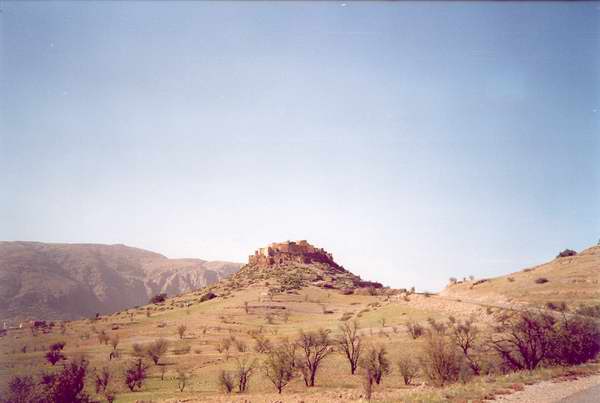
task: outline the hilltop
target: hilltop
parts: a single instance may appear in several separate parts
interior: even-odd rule
[[[82,244],[56,244],[18,241],[14,242],[0,242],[0,319],[11,321],[30,319],[54,320],[59,319],[75,319],[92,316],[98,313],[105,314],[147,303],[151,296],[161,293],[176,295],[212,284],[238,270],[242,264],[195,259],[170,259],[158,253],[122,245]]]
[[[594,302],[600,302],[600,246],[594,246],[577,253],[561,253],[552,261],[505,275],[488,279],[479,279],[459,281],[455,284],[451,284],[439,295],[448,297],[459,298],[481,302],[503,304],[523,304],[539,306],[543,306],[549,302],[556,303],[564,302],[572,306]]]

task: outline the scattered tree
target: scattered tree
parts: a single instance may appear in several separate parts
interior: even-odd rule
[[[423,371],[430,381],[439,386],[444,386],[445,384],[457,381],[459,378],[462,362],[462,356],[453,343],[448,340],[445,336],[432,332],[427,335],[423,350],[423,354],[420,358],[421,364]]]
[[[157,365],[161,357],[167,352],[168,348],[168,341],[162,338],[160,338],[155,341],[147,345],[145,349],[146,355],[153,361],[155,365]]]
[[[312,332],[307,332],[301,331],[296,342],[301,352],[302,357],[298,363],[298,366],[303,376],[306,386],[311,387],[315,386],[316,375],[321,362],[333,351],[332,342],[327,331],[322,329]]]
[[[357,320],[351,322],[347,322],[340,326],[341,334],[336,340],[336,344],[349,362],[351,374],[354,375],[358,365],[362,348],[361,338],[359,335],[359,328]]]
[[[178,334],[180,339],[183,339],[186,331],[187,330],[187,326],[183,324],[182,324],[178,326],[177,331]]]
[[[391,373],[390,363],[386,356],[388,355],[384,346],[380,346],[378,347],[372,347],[366,352],[366,356],[360,361],[360,364],[371,377],[376,384],[380,384],[384,375]]]
[[[178,387],[181,393],[182,392],[183,392],[187,384],[188,378],[189,380],[189,375],[186,373],[184,369],[180,368],[177,369],[177,375]]]
[[[249,385],[250,379],[254,372],[256,368],[256,360],[242,359],[236,358],[236,369],[238,381],[238,391],[241,393],[246,392]]]
[[[295,374],[295,354],[290,354],[290,351],[286,345],[281,345],[270,351],[267,358],[264,363],[265,375],[271,381],[281,395],[283,389],[293,378]]]
[[[161,293],[159,294],[154,296],[150,299],[150,303],[154,304],[158,304],[163,302],[166,300],[167,296],[167,294],[165,293]]]

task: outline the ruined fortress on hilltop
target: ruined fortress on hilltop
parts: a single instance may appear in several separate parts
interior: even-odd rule
[[[332,255],[321,248],[317,248],[310,244],[305,240],[298,241],[290,241],[279,243],[273,243],[266,247],[256,250],[254,254],[249,256],[249,265],[266,266],[281,264],[294,263],[307,264],[317,262],[324,263],[337,268],[339,267],[334,261]]]

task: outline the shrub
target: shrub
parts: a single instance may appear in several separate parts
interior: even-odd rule
[[[406,324],[408,334],[414,339],[416,339],[423,335],[424,331],[424,327],[419,324],[415,322],[410,321]]]
[[[548,302],[546,303],[546,307],[550,310],[552,310],[560,312],[565,312],[568,310],[567,305],[564,301],[559,302],[561,303]]]
[[[167,296],[167,294],[165,293],[161,293],[159,294],[154,296],[150,299],[150,303],[154,304],[158,304],[163,302],[166,300]]]
[[[215,298],[218,296],[212,292],[209,291],[209,292],[205,294],[200,297],[200,302],[204,302]]]
[[[37,388],[37,384],[33,377],[27,375],[25,376],[15,376],[9,380],[8,389],[5,402],[25,403],[34,402],[38,397],[39,392]]]
[[[547,278],[543,277],[538,277],[540,278],[536,278],[535,281],[536,284],[543,284],[549,282],[549,280]]]
[[[95,390],[98,395],[106,391],[112,378],[112,375],[108,367],[103,367],[100,371],[95,373]]]
[[[397,363],[399,371],[404,381],[405,385],[410,385],[412,381],[419,373],[419,369],[418,362],[413,359],[412,357],[408,356],[402,356]]]
[[[565,365],[577,365],[596,358],[600,351],[600,330],[594,320],[587,318],[580,318],[576,317],[571,319],[564,317],[557,328],[555,328],[555,333],[552,338],[552,343],[549,360],[554,363]]]
[[[256,333],[252,335],[252,336],[255,342],[254,350],[259,353],[265,353],[271,350],[272,346],[271,341],[267,337],[260,333]]]
[[[242,340],[235,339],[233,342],[238,352],[242,353],[247,351],[247,344]]]
[[[224,370],[221,370],[219,374],[218,382],[223,391],[227,393],[231,393],[232,392],[235,385],[234,384],[234,378],[232,373]]]
[[[47,352],[45,356],[47,360],[50,364],[54,366],[58,361],[63,360],[65,359],[65,355],[62,352],[63,349],[65,345],[65,342],[58,342],[53,344],[49,347],[49,351]]]
[[[129,389],[133,392],[135,388],[141,389],[143,383],[147,376],[147,372],[148,366],[141,358],[140,358],[129,364],[130,365],[126,368],[125,375],[125,382]]]
[[[372,379],[375,383],[380,384],[384,375],[391,373],[390,363],[386,356],[388,355],[384,346],[380,346],[378,347],[373,347],[368,350],[365,357],[360,360],[360,366],[365,369],[366,373],[370,375]]]
[[[573,256],[577,255],[577,252],[573,250],[569,249],[565,249],[557,255],[557,258],[559,258]]]
[[[421,367],[424,373],[430,381],[436,385],[440,386],[457,381],[459,378],[462,361],[462,356],[457,350],[453,343],[450,342],[447,337],[434,333],[427,334],[427,339],[423,348],[423,354],[420,358]]]
[[[101,330],[98,334],[98,340],[100,344],[108,344],[108,343],[110,339],[110,335],[109,337],[105,330]]]
[[[296,342],[297,345],[301,352],[302,357],[298,364],[300,370],[303,376],[306,386],[311,387],[315,385],[317,371],[321,363],[333,350],[332,345],[333,341],[329,337],[328,332],[323,329],[319,329],[318,331],[310,332],[301,331]]]
[[[541,361],[548,357],[551,350],[552,337],[556,321],[553,316],[545,313],[524,312],[511,312],[498,314],[495,319],[496,325],[494,329],[496,333],[492,335],[490,342],[491,347],[496,351],[507,367],[515,369],[535,369]]]
[[[350,366],[351,374],[354,374],[358,365],[362,348],[361,338],[359,335],[359,328],[357,320],[349,323],[345,323],[340,327],[341,335],[336,340],[336,344],[341,352],[344,354]]]
[[[580,305],[575,311],[576,314],[581,315],[587,316],[595,318],[600,318],[600,304],[596,305],[592,305],[588,306]]]
[[[86,374],[89,362],[83,358],[78,358],[65,365],[61,371],[57,373],[43,375],[41,383],[44,389],[43,396],[46,398],[41,401],[58,402],[88,402],[90,399],[88,394],[84,391]]]
[[[140,358],[145,357],[146,354],[144,346],[138,343],[134,343],[132,346],[133,353],[132,351],[133,356]]]

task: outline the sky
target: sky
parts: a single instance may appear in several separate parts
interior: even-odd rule
[[[122,244],[148,249],[170,256],[245,262],[253,250],[272,242],[304,239],[333,253],[337,262],[361,277],[391,286],[433,291],[443,288],[450,277],[492,277],[548,261],[565,248],[580,250],[596,244],[600,237],[600,5],[593,2],[480,2],[87,2],[0,2],[0,240]]]

